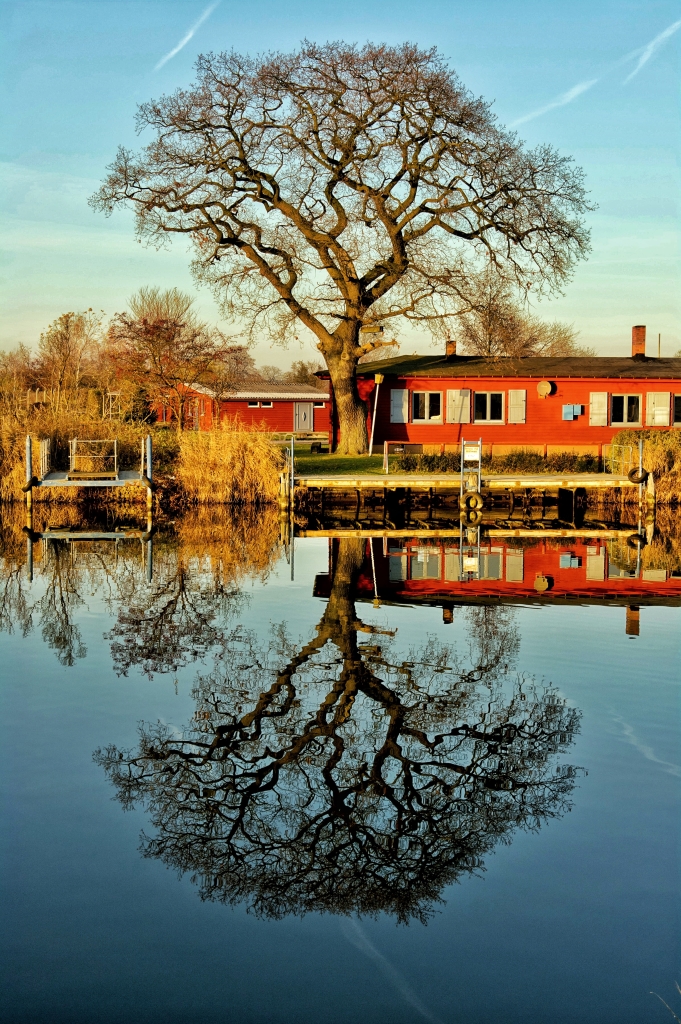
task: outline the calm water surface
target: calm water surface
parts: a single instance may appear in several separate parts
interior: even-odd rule
[[[625,566],[620,603],[564,599],[583,555],[549,545],[542,549],[550,591],[534,601],[518,600],[511,585],[540,555],[526,547],[486,549],[486,595],[466,606],[460,598],[443,601],[457,546],[319,538],[296,539],[294,576],[271,519],[237,525],[199,517],[165,527],[153,539],[152,582],[147,582],[148,549],[141,540],[82,542],[35,540],[33,582],[27,579],[25,538],[16,523],[4,523],[0,652],[2,671],[2,1021],[287,1024],[558,1022],[638,1024],[672,1019],[651,990],[681,1011],[679,950],[680,612],[671,589],[651,583],[639,615],[627,611]],[[617,587],[615,549],[591,543],[583,558],[606,558],[604,583]]]

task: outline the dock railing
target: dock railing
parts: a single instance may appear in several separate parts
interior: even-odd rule
[[[95,440],[89,439],[72,439],[69,443],[69,478],[80,477],[89,479],[104,478],[118,478],[118,447],[116,439]]]
[[[605,472],[612,474],[626,475],[630,470],[638,465],[638,449],[631,445],[611,445],[603,445],[603,466]]]

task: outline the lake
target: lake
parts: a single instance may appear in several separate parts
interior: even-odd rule
[[[304,536],[282,544],[276,514],[232,520],[202,513],[159,525],[151,541],[130,523],[95,523],[90,540],[75,540],[76,516],[55,509],[28,539],[17,513],[5,514],[2,531],[0,663],[2,667],[2,1022],[242,1024],[517,1024],[639,1024],[673,1019],[654,992],[680,1014],[679,870],[681,791],[680,692],[681,525],[672,521],[641,550],[622,536],[502,536],[484,528],[475,535]]]

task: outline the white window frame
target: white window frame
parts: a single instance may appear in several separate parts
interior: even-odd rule
[[[611,393],[609,400],[610,425],[624,428],[629,427],[642,426],[642,414],[643,408],[642,394],[638,393]],[[624,411],[625,417],[627,410],[627,400],[630,398],[638,398],[639,418],[635,421],[622,420],[624,421],[614,420],[612,411],[614,398],[624,398]]]
[[[505,423],[506,395],[504,391],[474,391],[472,404],[473,416],[473,422],[481,424],[497,425]],[[483,395],[487,396],[487,410],[489,413],[490,401],[490,395],[501,395],[501,419],[477,419],[475,415],[475,401],[478,395]]]
[[[443,424],[443,393],[439,391],[429,391],[415,390],[411,392],[410,400],[411,410],[411,422],[417,424],[430,423]],[[414,414],[414,401],[417,395],[427,395],[428,415],[424,418],[417,418]],[[440,400],[440,413],[436,416],[430,416],[430,395],[438,395]]]
[[[327,403],[323,402],[314,402],[313,404],[313,408],[317,409],[318,408],[325,408]]]
[[[260,402],[260,407],[263,408],[273,408],[273,401],[264,401]]]
[[[248,404],[248,408],[259,408],[260,406],[260,402],[258,401],[248,401],[247,406]]]

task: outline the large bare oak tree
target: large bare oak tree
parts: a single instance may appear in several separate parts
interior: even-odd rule
[[[189,235],[195,248],[195,276],[213,285],[225,316],[282,341],[304,328],[314,335],[333,382],[341,431],[340,452],[366,452],[366,411],[354,383],[357,361],[384,339],[361,328],[407,321],[428,326],[436,336],[446,334],[453,318],[467,308],[467,281],[486,264],[525,290],[559,289],[589,246],[582,218],[587,208],[582,171],[547,145],[527,150],[515,135],[500,127],[488,104],[470,95],[436,50],[368,44],[361,48],[338,42],[321,46],[305,42],[296,53],[248,57],[233,52],[199,57],[197,82],[190,88],[139,107],[138,128],[152,131],[154,137],[138,156],[121,148],[103,185],[90,202],[108,213],[122,203],[135,208],[139,235],[156,242],[175,233]]]

